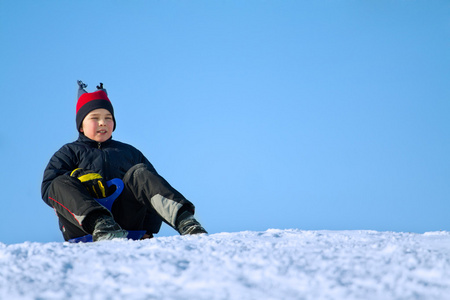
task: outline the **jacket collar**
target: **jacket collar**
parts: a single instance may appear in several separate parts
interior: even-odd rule
[[[82,133],[79,133],[79,136],[77,141],[87,144],[93,147],[99,148],[107,146],[111,143],[112,139],[112,137],[111,137],[106,141],[101,143],[93,140],[87,137]]]

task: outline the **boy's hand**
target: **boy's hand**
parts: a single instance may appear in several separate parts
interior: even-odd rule
[[[81,181],[85,187],[86,187],[92,197],[96,198],[105,198],[107,195],[107,185],[105,181],[100,174],[88,170],[84,170],[80,168],[76,168],[69,176],[74,177]]]

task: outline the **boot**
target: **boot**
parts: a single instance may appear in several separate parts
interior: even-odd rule
[[[203,234],[207,234],[207,232],[201,225],[194,217],[191,213],[186,211],[181,214],[177,219],[178,223],[176,230],[181,234],[179,235],[186,235]]]
[[[127,231],[122,229],[114,220],[111,216],[107,215],[103,215],[97,219],[92,235],[94,242],[99,241],[107,240],[111,240],[115,238],[124,238],[128,235]]]

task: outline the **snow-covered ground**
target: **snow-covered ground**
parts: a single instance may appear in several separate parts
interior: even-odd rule
[[[157,238],[141,241],[118,240],[84,244],[54,243],[26,243],[8,245],[0,243],[0,299],[315,299],[450,299],[450,232],[432,232],[423,234],[367,231],[322,231],[276,230],[272,229],[264,232],[251,231],[184,237],[178,236]]]

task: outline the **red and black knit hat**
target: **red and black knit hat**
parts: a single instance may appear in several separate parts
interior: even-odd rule
[[[76,107],[76,122],[77,130],[80,131],[81,126],[84,119],[90,112],[96,109],[103,108],[109,111],[112,115],[114,122],[114,126],[113,131],[116,127],[116,122],[114,116],[114,110],[112,105],[107,95],[106,91],[103,87],[103,82],[97,87],[97,91],[89,93],[84,89],[88,86],[81,81],[79,79],[77,82],[79,86],[78,93],[78,99]]]

